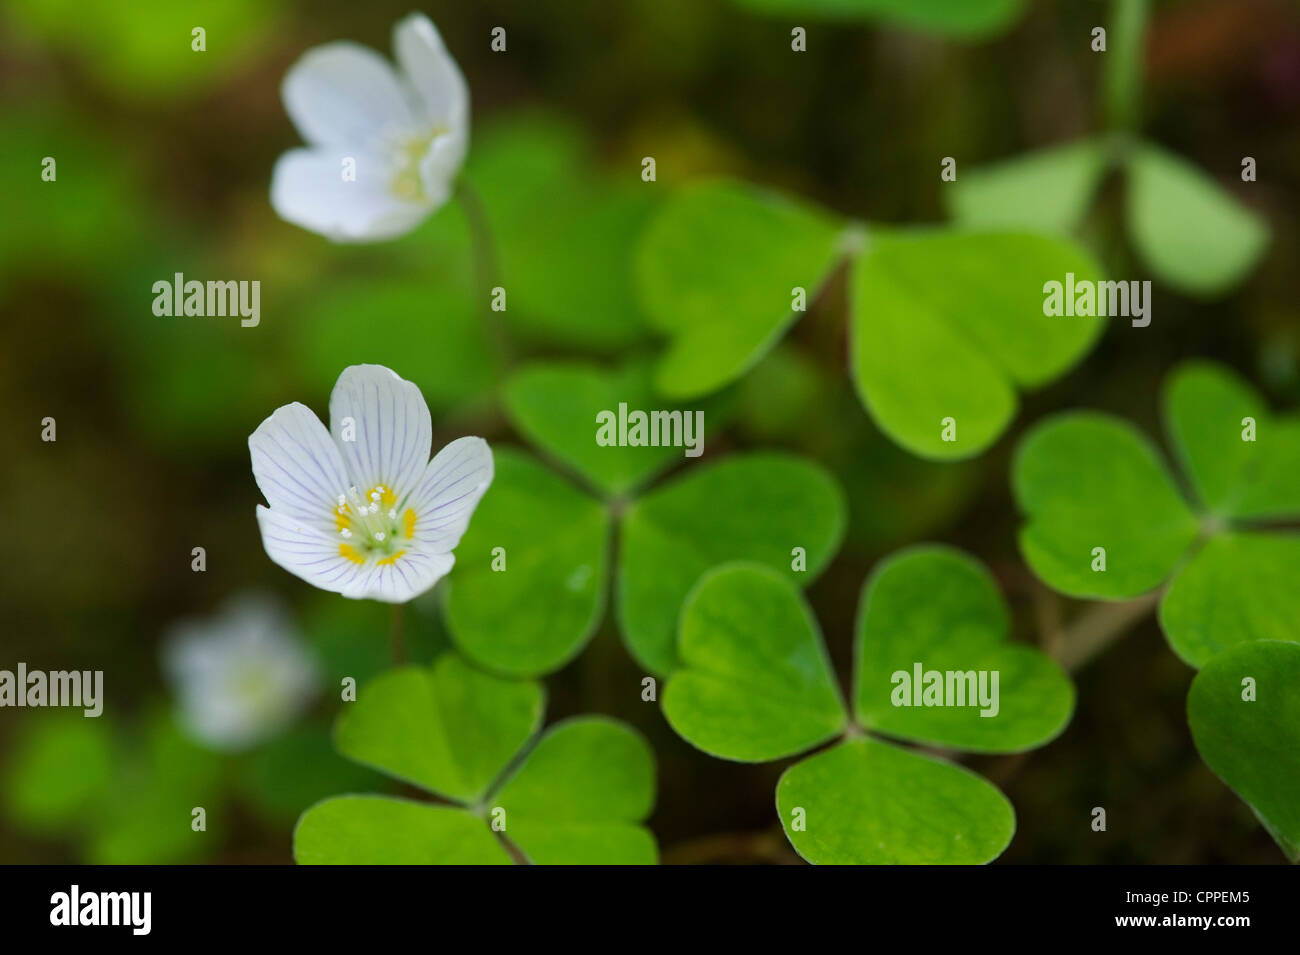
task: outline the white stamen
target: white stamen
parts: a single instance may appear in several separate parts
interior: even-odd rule
[[[381,542],[385,539],[386,535],[382,532],[375,532],[374,536],[376,540]]]

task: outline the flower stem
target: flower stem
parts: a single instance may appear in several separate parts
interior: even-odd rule
[[[1105,66],[1105,106],[1107,125],[1112,131],[1131,132],[1137,129],[1141,104],[1144,37],[1148,12],[1148,0],[1112,0]]]
[[[404,604],[392,604],[390,615],[390,646],[394,665],[402,665],[405,661],[404,608]]]
[[[513,362],[513,349],[508,328],[500,312],[494,310],[491,305],[492,291],[498,284],[499,268],[495,244],[483,204],[475,189],[463,178],[457,182],[456,196],[465,214],[469,229],[475,276],[476,292],[490,344],[496,354],[500,371],[504,372]]]

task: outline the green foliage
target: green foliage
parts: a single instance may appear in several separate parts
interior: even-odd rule
[[[118,750],[114,765],[120,767],[107,789],[98,793],[88,826],[87,861],[91,864],[166,864],[193,860],[206,850],[201,834],[191,829],[193,807],[204,807],[209,828],[219,824],[222,763],[218,756],[185,738],[172,720],[161,713],[150,717],[139,737]]]
[[[1260,216],[1243,206],[1196,167],[1177,156],[1146,143],[1130,158],[1127,200],[1127,221],[1134,244],[1155,274],[1174,287],[1194,295],[1211,296],[1224,292],[1240,282],[1255,266],[1269,243],[1269,230]]]
[[[216,755],[189,742],[164,712],[151,713],[141,726],[120,732],[113,724],[75,712],[33,725],[30,734],[20,738],[13,764],[4,784],[4,801],[14,818],[44,834],[72,839],[81,845],[90,864],[164,864],[190,861],[205,851],[202,835],[191,830],[191,810],[198,805],[206,809],[209,823],[220,810],[221,763]]]
[[[801,752],[841,734],[846,726],[845,710],[816,620],[796,589],[783,575],[763,565],[731,563],[705,573],[682,607],[678,648],[682,669],[671,680],[662,698],[665,716],[677,732],[711,755],[742,761],[769,761]]]
[[[837,20],[877,20],[887,25],[933,33],[973,39],[991,35],[1009,26],[1022,12],[1024,0],[735,0],[738,4],[759,13],[785,17],[802,15]]]
[[[342,368],[359,363],[375,363],[402,370],[403,374],[421,383],[421,391],[433,414],[456,407],[490,389],[496,370],[475,299],[458,283],[443,281],[432,283],[424,276],[375,281],[371,279],[332,283],[326,286],[292,326],[293,346],[302,367],[306,386],[314,393],[328,393]],[[382,335],[358,334],[358,320],[364,315],[364,321],[385,329]]]
[[[665,396],[692,399],[716,390],[738,378],[768,351],[798,317],[792,309],[793,288],[803,288],[811,300],[838,255],[838,225],[820,210],[734,182],[710,182],[689,187],[676,196],[646,230],[637,262],[637,278],[642,301],[656,329],[670,337],[669,349],[660,361],[654,384]]]
[[[1165,417],[1171,440],[1200,500],[1185,501],[1156,449],[1128,423],[1104,415],[1072,413],[1051,418],[1030,432],[1020,444],[1013,468],[1014,495],[1027,518],[1019,539],[1028,565],[1048,584],[1070,595],[1119,599],[1134,597],[1173,578],[1161,604],[1160,620],[1172,648],[1190,665],[1199,667],[1218,651],[1240,642],[1265,639],[1297,640],[1284,622],[1300,609],[1291,569],[1300,564],[1300,536],[1262,530],[1252,521],[1293,519],[1300,515],[1293,470],[1297,457],[1296,422],[1269,416],[1260,397],[1229,370],[1209,363],[1188,363],[1175,370],[1165,383]],[[1105,548],[1105,570],[1097,569],[1097,547]]]
[[[683,415],[692,413],[700,406],[667,408],[651,388],[651,367],[643,361],[633,361],[611,372],[582,363],[536,362],[515,373],[506,385],[502,398],[511,421],[524,437],[606,496],[625,496],[681,460],[684,452],[680,446],[602,446],[593,440],[600,412],[611,411],[617,416],[621,402],[630,410],[677,410]],[[711,428],[719,426],[717,401],[703,405],[705,420]]]
[[[303,808],[341,789],[362,789],[373,785],[373,774],[356,764],[344,759],[335,752],[327,732],[321,727],[309,726],[294,730],[268,742],[253,752],[243,764],[242,791],[261,812],[278,824],[293,823]]]
[[[658,851],[651,833],[639,824],[654,808],[655,771],[652,753],[640,735],[620,722],[599,717],[569,719],[548,729],[517,770],[502,786],[496,801],[506,810],[511,839],[524,848],[530,860],[538,864],[655,864]]]
[[[598,502],[520,452],[497,449],[495,481],[458,549],[460,565],[445,589],[445,617],[456,646],[475,663],[508,676],[538,676],[563,666],[586,645],[602,618],[605,602],[609,535],[621,502]],[[829,475],[815,465],[785,455],[747,455],[695,470],[654,490],[628,506],[622,521],[618,579],[618,617],[628,647],[636,658],[655,673],[671,670],[677,609],[701,570],[726,559],[750,558],[789,570],[794,547],[805,547],[807,572],[789,572],[807,581],[816,576],[838,547],[844,524],[842,495]],[[493,560],[504,560],[504,570],[493,570]],[[556,440],[565,453],[575,446]]]
[[[535,683],[510,681],[475,671],[453,654],[446,654],[431,669],[407,667],[385,673],[365,685],[336,723],[336,743],[342,753],[393,777],[449,799],[453,807],[378,796],[342,796],[326,799],[304,812],[294,833],[296,861],[315,864],[485,864],[510,862],[510,849],[536,864],[643,864],[656,862],[657,852],[652,836],[640,824],[653,807],[654,758],[640,735],[616,721],[595,717],[572,719],[553,726],[528,748],[542,717],[542,688]]]
[[[617,179],[597,168],[589,156],[589,144],[572,122],[540,112],[489,124],[475,136],[465,175],[483,204],[495,243],[501,282],[509,295],[505,318],[523,339],[589,351],[609,351],[643,340],[646,330],[634,295],[632,267],[626,252],[643,230],[657,202],[636,180]]]
[[[952,217],[964,225],[979,229],[1024,228],[1051,233],[1068,234],[1074,232],[1084,219],[1106,166],[1107,156],[1104,143],[1094,138],[1041,149],[1001,162],[959,173],[955,182],[945,183],[943,191]]]
[[[978,561],[956,550],[940,547],[920,547],[905,551],[881,563],[864,589],[856,637],[856,716],[861,725],[896,738],[976,752],[1012,752],[1036,747],[1056,737],[1068,723],[1074,706],[1073,685],[1057,665],[1035,648],[1009,641],[1009,613],[992,577]],[[999,672],[999,685],[1015,691],[1000,699],[996,716],[986,718],[978,706],[900,707],[891,704],[891,673],[910,671],[915,661],[923,661],[927,670]]]
[[[4,805],[13,818],[38,831],[45,832],[77,827],[81,816],[94,804],[95,798],[107,789],[111,782],[113,766],[113,739],[110,726],[100,718],[87,718],[79,711],[36,723],[28,734],[19,738],[4,779]]]
[[[1073,687],[1058,667],[1035,649],[1006,642],[1008,612],[982,565],[948,547],[924,547],[905,552],[883,563],[862,592],[853,693],[858,721],[851,724],[813,614],[789,578],[761,564],[729,563],[705,573],[683,606],[677,646],[681,664],[664,689],[663,710],[670,725],[690,743],[718,757],[743,761],[766,761],[800,753],[842,735],[845,739],[787,769],[777,788],[778,811],[789,838],[801,856],[814,863],[983,863],[997,857],[1008,844],[1015,827],[1013,808],[996,788],[963,768],[862,736],[863,730],[970,751],[1015,752],[1046,743],[1063,729],[1073,709]],[[889,701],[901,689],[895,671],[910,677],[916,662],[926,670],[1001,671],[997,711],[982,717],[978,699],[959,706],[917,708]]]
[[[280,14],[280,0],[197,0],[183,5],[161,0],[136,0],[132,4],[81,3],[76,0],[14,0],[6,6],[21,32],[72,50],[98,81],[134,98],[152,100],[176,97],[213,82],[262,47]],[[191,31],[198,25],[206,30],[206,49],[201,54],[192,50]]]
[[[1262,641],[1235,645],[1210,660],[1194,678],[1187,701],[1188,719],[1197,749],[1210,768],[1249,805],[1292,863],[1300,861],[1300,647],[1293,643]]]
[[[1115,599],[1130,598],[1160,585],[1199,533],[1197,521],[1181,496],[1156,447],[1127,423],[1096,413],[1074,412],[1055,416],[1029,432],[1020,443],[1013,468],[1013,487],[1018,502],[1028,519],[1020,534],[1020,547],[1031,569],[1055,588],[1073,596]],[[1106,549],[1106,571],[1093,571],[1095,547]]]
[[[1158,278],[1188,295],[1210,297],[1228,292],[1256,266],[1269,244],[1269,230],[1262,217],[1244,206],[1195,165],[1149,142],[1094,138],[1055,146],[960,174],[957,180],[944,186],[950,212],[957,223],[969,227],[1025,228],[1056,234],[1074,233],[1082,222],[1105,169],[1113,163],[1126,170],[1125,221],[1135,249]]]
[[[1105,327],[1100,319],[1061,319],[1042,315],[1042,276],[1098,277],[1098,270],[1085,253],[1067,241],[1020,233],[966,233],[938,230],[866,233],[858,226],[842,226],[818,209],[737,183],[714,182],[687,188],[667,203],[643,238],[637,261],[640,293],[655,326],[671,340],[656,370],[655,385],[664,393],[680,398],[698,397],[731,383],[759,362],[775,346],[799,313],[791,311],[796,288],[812,299],[844,258],[850,259],[851,369],[864,405],[889,438],[921,457],[949,460],[977,455],[1000,435],[1016,412],[1016,388],[1038,388],[1061,376],[1090,349]],[[956,419],[956,440],[943,440],[943,421]]]
[[[674,643],[679,609],[692,586],[707,568],[726,561],[740,559],[763,562],[804,587],[811,583],[836,553],[844,532],[844,498],[835,480],[818,465],[787,455],[757,453],[739,456],[697,469],[649,494],[629,507],[622,528],[617,590],[619,619],[628,649],[639,662],[653,672],[666,673],[675,665]],[[794,548],[803,548],[805,569],[796,570]]]
[[[532,676],[558,668],[578,653],[590,638],[603,615],[610,517],[605,507],[523,453],[506,448],[494,449],[496,471],[492,491],[485,496],[457,550],[458,568],[445,585],[445,619],[457,647],[478,664],[511,676]],[[504,570],[492,570],[495,559],[505,560]]]
[[[1016,411],[1016,388],[1038,388],[1064,373],[1090,349],[1104,329],[1105,319],[1051,317],[1043,314],[1042,284],[1044,275],[1063,281],[1069,271],[1079,280],[1100,278],[1098,270],[1082,252],[1067,243],[1030,235],[937,233],[878,237],[855,266],[851,293],[852,337],[851,368],[864,404],[887,435],[915,455],[942,460],[970,457],[986,449],[1006,428]],[[954,421],[955,440],[944,440],[944,421]]]
[[[817,864],[982,864],[997,858],[1009,844],[1016,828],[1014,808],[997,788],[967,769],[941,759],[925,756],[873,739],[849,739],[793,765],[783,773],[777,785],[777,807],[792,845],[805,860]],[[797,807],[805,813],[806,829],[796,829],[792,824]]]
[[[483,795],[508,760],[539,727],[543,710],[542,688],[534,684],[505,681],[474,670],[453,654],[442,655],[432,668],[408,667],[387,671],[369,682],[353,704],[344,708],[335,725],[335,745],[344,756],[446,798],[471,804]]]

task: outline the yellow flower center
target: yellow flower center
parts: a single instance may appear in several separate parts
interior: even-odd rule
[[[363,564],[372,559],[381,565],[393,564],[404,555],[413,537],[417,517],[415,511],[409,507],[399,512],[397,505],[399,497],[392,489],[384,485],[377,485],[362,493],[352,486],[347,494],[339,496],[334,511],[335,524],[340,538],[339,555],[357,564]]]

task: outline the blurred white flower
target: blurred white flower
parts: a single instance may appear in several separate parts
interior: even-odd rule
[[[321,674],[315,659],[303,643],[283,605],[268,596],[250,593],[230,600],[211,618],[181,621],[170,629],[163,643],[162,659],[164,672],[178,700],[180,723],[196,740],[214,749],[237,750],[253,746],[275,735],[306,707],[318,690]]]
[[[288,71],[281,88],[286,111],[309,147],[291,150],[279,157],[272,175],[271,202],[277,213],[286,220],[339,242],[384,240],[404,234],[447,201],[467,150],[469,131],[469,97],[465,81],[432,22],[422,14],[411,14],[394,27],[393,46],[399,71],[373,50],[348,41],[335,42],[308,50]]]
[[[300,402],[281,407],[260,425],[249,440],[254,478],[270,506],[257,505],[257,513],[266,552],[278,565],[317,587],[351,597],[403,603],[430,589],[455,564],[453,552],[493,477],[493,458],[487,443],[479,437],[462,437],[450,443],[430,461],[432,430],[429,410],[418,388],[382,365],[357,365],[343,370],[330,397],[330,431]]]

